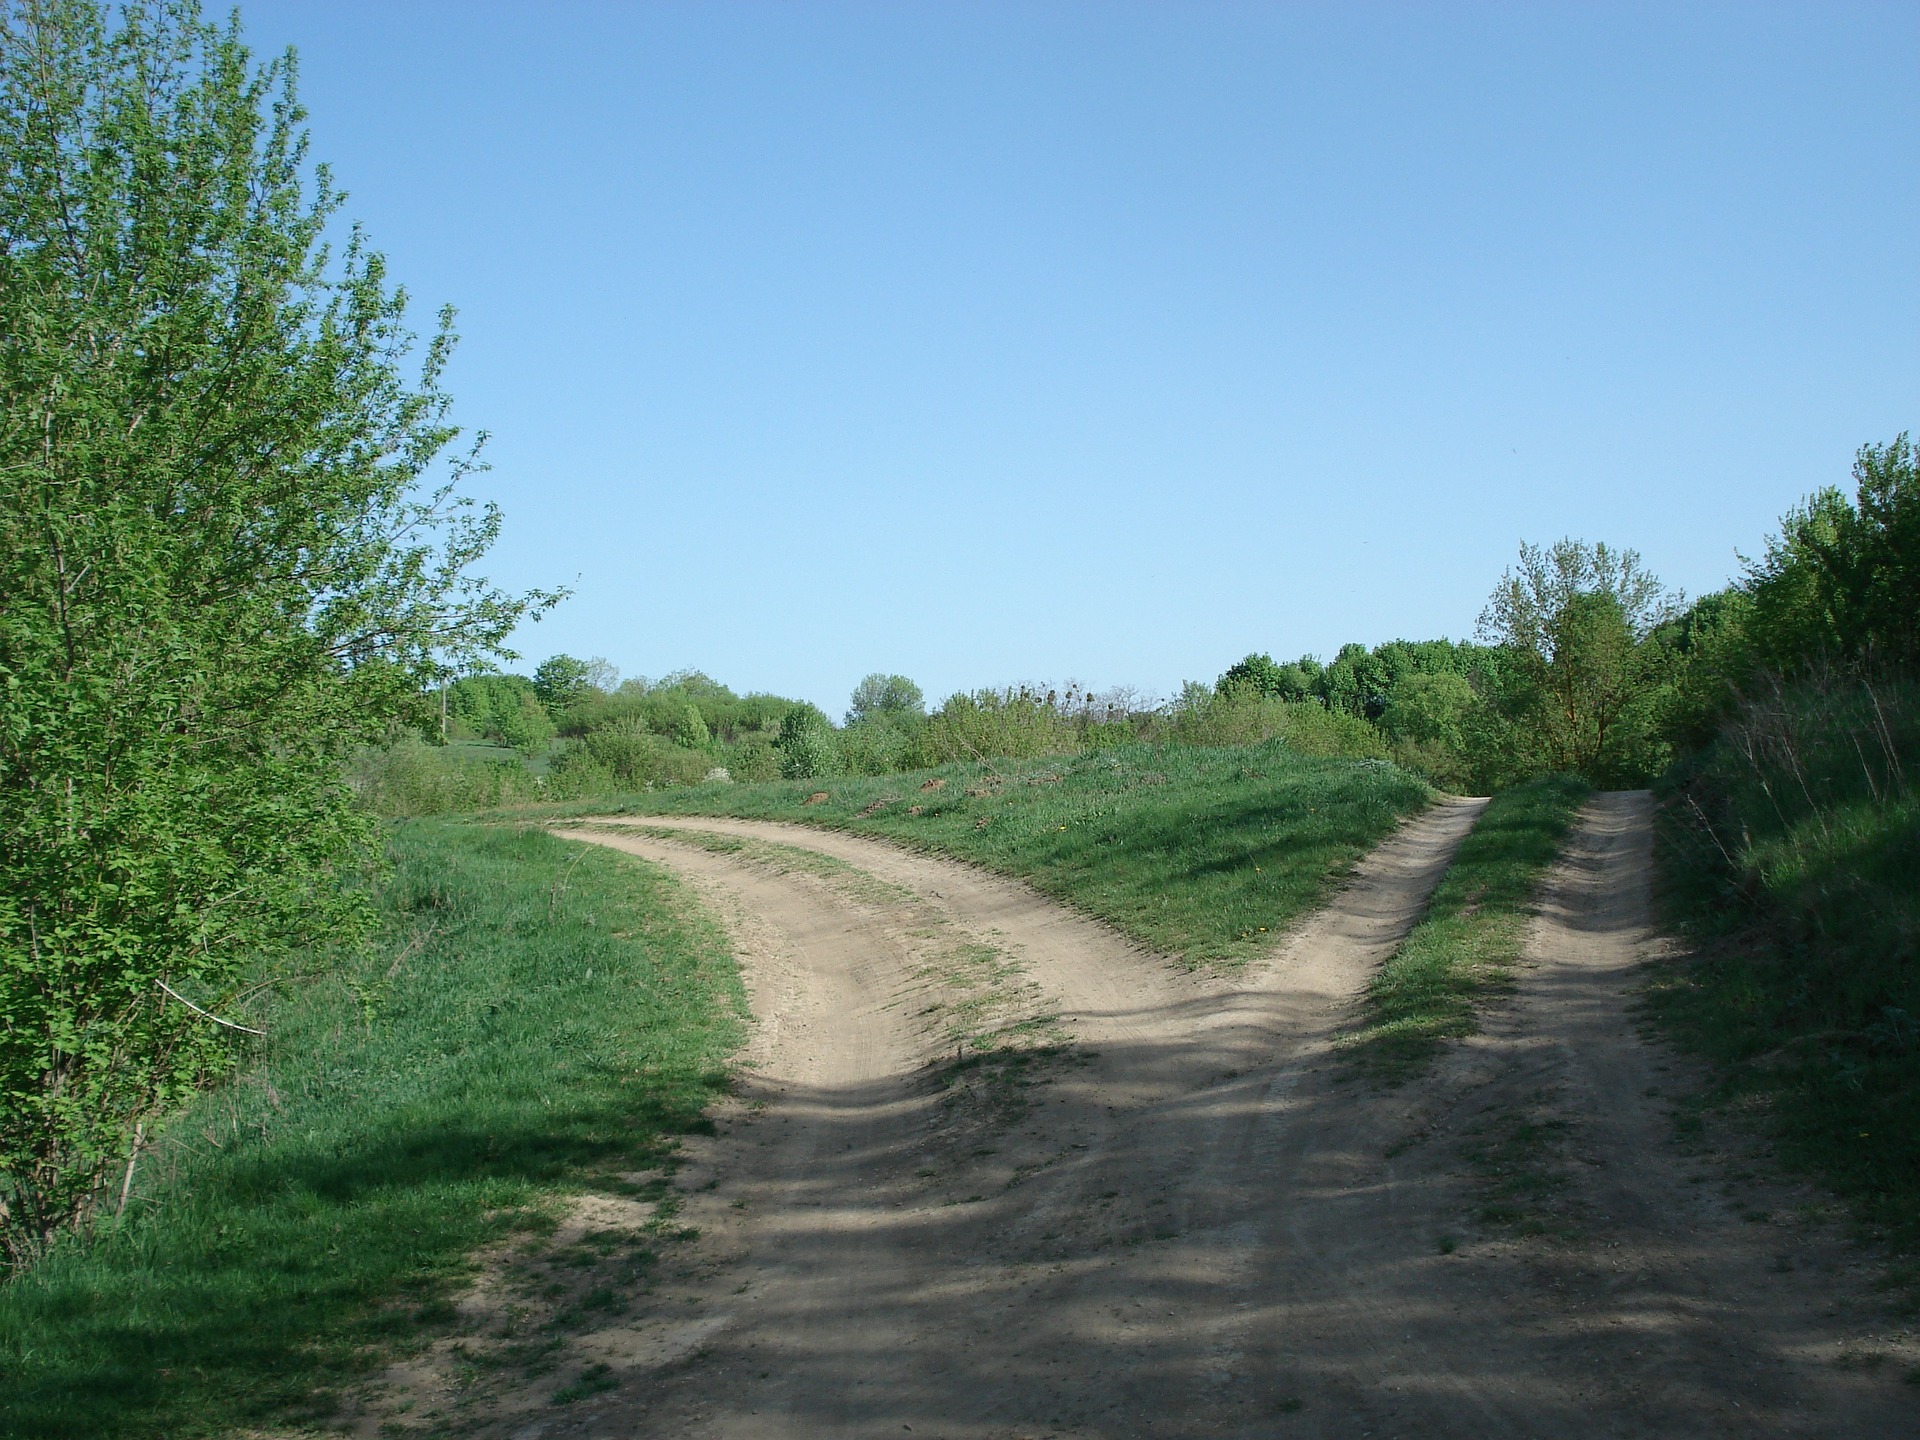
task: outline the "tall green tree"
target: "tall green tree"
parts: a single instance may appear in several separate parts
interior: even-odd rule
[[[863,678],[852,693],[846,719],[848,725],[881,720],[918,720],[924,716],[924,694],[916,683],[904,675],[890,675],[875,672]]]
[[[1568,540],[1546,548],[1522,544],[1519,562],[1503,576],[1480,619],[1481,638],[1504,649],[1513,663],[1501,667],[1502,693],[1496,698],[1514,726],[1514,738],[1526,747],[1531,768],[1579,773],[1597,784],[1642,779],[1653,760],[1648,751],[1657,689],[1664,678],[1662,648],[1648,637],[1673,615],[1675,601],[1634,551]]]
[[[1863,446],[1854,464],[1855,494],[1851,500],[1838,488],[1826,487],[1789,512],[1760,560],[1750,563],[1740,587],[1751,602],[1745,623],[1751,645],[1750,662],[1784,676],[1820,664],[1865,664],[1909,671],[1920,665],[1920,458],[1905,433],[1889,444]]]
[[[600,696],[612,691],[618,683],[618,671],[607,661],[598,657],[583,660],[563,653],[551,657],[536,668],[532,683],[537,697],[550,713],[557,715],[582,700]]]
[[[464,501],[457,486],[479,466],[477,447],[458,449],[440,379],[454,340],[449,312],[419,353],[384,261],[354,229],[328,248],[341,193],[308,161],[292,55],[256,66],[237,27],[206,24],[192,0],[158,0],[114,14],[96,0],[0,0],[0,1198],[4,1240],[17,1258],[99,1202],[157,1113],[223,1063],[261,1012],[243,998],[286,956],[360,934],[367,915],[343,868],[377,862],[377,832],[351,803],[339,761],[451,668],[497,654],[514,623],[553,596],[509,597],[469,573],[497,536],[500,515]]]

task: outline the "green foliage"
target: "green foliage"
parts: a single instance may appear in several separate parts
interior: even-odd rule
[[[475,1250],[533,1227],[567,1194],[626,1189],[618,1174],[661,1164],[678,1133],[697,1128],[739,1035],[744,1003],[722,933],[666,874],[631,858],[531,832],[422,822],[394,832],[396,869],[378,897],[379,941],[283,993],[266,1015],[269,1034],[249,1072],[173,1120],[140,1164],[124,1221],[66,1239],[0,1290],[0,1432],[20,1440],[133,1440],[275,1432],[324,1419],[334,1394],[439,1332],[434,1316],[469,1275]]]
[[[642,679],[628,680],[611,693],[590,691],[582,695],[559,719],[562,734],[581,738],[596,730],[636,722],[661,735],[675,735],[685,724],[688,705],[697,709],[711,741],[730,745],[750,736],[773,737],[786,713],[797,702],[772,695],[752,694],[742,697],[697,671],[687,671],[652,682]]]
[[[496,713],[489,737],[525,755],[531,755],[544,750],[554,735],[554,727],[545,709],[533,695],[523,694],[512,708]]]
[[[685,784],[699,781],[714,764],[711,755],[687,747],[666,736],[655,735],[636,721],[595,730],[556,756],[549,770],[551,793],[560,796],[613,793],[664,784]]]
[[[1786,1155],[1860,1203],[1909,1247],[1920,1247],[1920,1131],[1911,1123],[1920,1106],[1920,804],[1911,779],[1920,763],[1920,682],[1841,676],[1784,686],[1741,702],[1714,743],[1677,773],[1662,817],[1661,852],[1673,914],[1699,941],[1700,959],[1672,968],[1656,990],[1661,1012],[1678,1033],[1723,1066],[1724,1094],[1764,1096]]]
[[[1510,752],[1502,742],[1505,725],[1470,679],[1457,673],[1407,674],[1391,691],[1379,722],[1397,761],[1453,791],[1484,793],[1498,787],[1508,768],[1505,760]]]
[[[1509,726],[1507,733],[1524,770],[1577,773],[1595,784],[1643,783],[1667,757],[1658,732],[1667,654],[1654,632],[1673,617],[1673,602],[1635,553],[1563,539],[1547,549],[1523,544],[1519,562],[1498,584],[1480,621],[1482,634],[1509,657],[1494,698]]]
[[[1512,690],[1513,657],[1500,647],[1439,640],[1394,640],[1373,648],[1346,644],[1328,665],[1309,655],[1282,666],[1264,654],[1252,654],[1228,669],[1210,694],[1202,687],[1192,686],[1173,710],[1171,734],[1207,743],[1245,743],[1272,735],[1286,735],[1303,753],[1362,755],[1391,752],[1397,761],[1452,789],[1492,789],[1531,773],[1531,761],[1516,761],[1512,728],[1492,702]],[[1330,719],[1315,719],[1316,708]]]
[[[720,762],[733,780],[750,782],[777,779],[780,774],[780,753],[771,738],[763,733],[745,734],[720,751]]]
[[[480,737],[530,756],[544,751],[555,734],[555,726],[538,695],[535,683],[521,676],[505,674],[479,674],[454,681],[447,691],[451,738]]]
[[[1920,682],[1836,678],[1824,684],[1787,687],[1745,703],[1712,746],[1676,775],[1668,843],[1683,853],[1700,915],[1769,919],[1789,927],[1798,951],[1794,963],[1801,1003],[1823,1028],[1861,1034],[1880,1021],[1887,1006],[1920,1012],[1920,804],[1908,776],[1920,761]]]
[[[1279,665],[1266,653],[1255,653],[1247,656],[1224,672],[1216,686],[1218,691],[1249,691],[1259,696],[1292,701],[1304,700],[1313,695],[1312,683],[1322,667],[1310,656],[1290,665]]]
[[[600,695],[612,690],[617,680],[617,673],[607,661],[598,658],[583,660],[563,654],[551,657],[537,666],[532,683],[535,693],[550,713],[559,714],[591,695]]]
[[[1752,604],[1745,623],[1751,665],[1780,674],[1794,674],[1810,665],[1869,664],[1910,671],[1920,665],[1920,467],[1905,433],[1890,445],[1863,445],[1853,467],[1854,501],[1836,490],[1822,490],[1787,514],[1761,560],[1750,563],[1740,585]]]
[[[683,708],[680,720],[674,731],[674,743],[689,748],[703,748],[710,743],[711,735],[698,706],[689,701]]]
[[[954,694],[918,730],[913,755],[922,767],[972,759],[1033,757],[1078,749],[1076,729],[1059,704],[1059,694],[1022,686]]]
[[[256,70],[235,31],[201,24],[192,4],[130,9],[113,29],[104,5],[74,0],[0,9],[0,606],[0,1190],[6,1246],[23,1256],[88,1208],[126,1156],[133,1130],[229,1062],[231,1038],[159,988],[224,1014],[259,966],[363,929],[369,918],[341,866],[372,860],[374,834],[340,772],[348,748],[375,740],[454,664],[492,653],[528,607],[465,575],[497,534],[498,514],[465,510],[455,487],[478,457],[457,456],[440,488],[421,487],[455,435],[439,381],[453,342],[448,314],[409,381],[403,297],[357,231],[331,260],[321,239],[340,201],[323,174],[309,186],[290,58]]]
[[[1382,730],[1393,740],[1436,746],[1451,751],[1461,751],[1468,742],[1471,718],[1483,703],[1466,676],[1451,673],[1409,675],[1390,691],[1380,721]]]
[[[717,765],[743,781],[778,778],[782,752],[775,747],[780,721],[796,702],[765,695],[738,696],[704,675],[689,671],[655,682],[631,679],[612,693],[589,687],[559,719],[566,739],[554,747],[531,681],[510,675],[478,675],[458,681],[449,689],[455,736],[484,735],[501,746],[517,745],[521,758],[459,742],[437,751],[406,740],[361,751],[352,762],[352,783],[365,808],[390,817],[451,813],[550,799],[620,796],[657,787],[701,783]],[[898,733],[888,729],[886,754],[862,751],[861,762],[897,769],[903,743]],[[514,715],[528,716],[527,731],[515,731]]]
[[[1665,649],[1669,682],[1661,704],[1663,733],[1683,751],[1709,747],[1723,723],[1736,722],[1746,703],[1776,692],[1782,683],[1824,685],[1840,675],[1913,675],[1920,664],[1920,619],[1920,462],[1904,434],[1888,445],[1862,447],[1854,465],[1855,495],[1851,501],[1837,489],[1825,488],[1788,513],[1760,560],[1749,562],[1737,584],[1704,598],[1657,630],[1654,637]]]
[[[1745,624],[1755,665],[1787,675],[1810,664],[1866,663],[1911,671],[1920,665],[1920,459],[1904,433],[1887,446],[1863,446],[1854,465],[1855,497],[1851,503],[1837,489],[1824,489],[1784,518],[1780,535],[1769,541],[1764,558],[1750,565],[1742,586],[1752,602]]]
[[[1433,797],[1422,781],[1386,762],[1307,758],[1277,741],[1241,748],[1130,744],[1041,761],[955,764],[903,776],[688,788],[635,797],[620,813],[727,814],[796,821],[886,836],[1028,879],[1039,888],[1117,926],[1144,944],[1200,962],[1233,962],[1264,952],[1290,923],[1321,900],[1352,864]],[[823,803],[803,803],[821,788],[829,792]]]
[[[846,720],[849,727],[865,722],[886,719],[893,720],[916,719],[924,715],[924,696],[919,686],[906,676],[875,673],[864,678],[853,692]]]
[[[497,807],[543,799],[543,790],[522,763],[512,755],[489,760],[462,754],[453,747],[430,746],[411,735],[388,746],[363,748],[351,757],[348,768],[349,783],[363,806],[375,814],[391,818],[405,818]]]
[[[1380,733],[1361,716],[1328,709],[1316,700],[1290,701],[1267,697],[1249,685],[1234,685],[1221,690],[1209,690],[1204,685],[1190,684],[1170,713],[1167,737],[1180,743],[1207,746],[1251,745],[1277,739],[1300,755],[1333,758],[1384,758],[1388,750]]]
[[[486,673],[464,677],[448,686],[447,708],[455,735],[470,735],[510,744],[503,736],[528,705],[540,706],[533,681],[519,675]]]
[[[1703,596],[1656,630],[1652,638],[1662,649],[1668,682],[1660,701],[1660,732],[1681,754],[1703,748],[1712,742],[1722,721],[1753,678],[1754,669],[1748,635],[1751,598],[1737,586]]]
[[[887,775],[910,768],[915,747],[915,734],[907,727],[882,713],[882,717],[849,723],[836,738],[841,767],[850,774]]]
[[[1348,1058],[1379,1080],[1400,1084],[1426,1066],[1444,1041],[1472,1034],[1477,1025],[1476,1006],[1506,982],[1522,950],[1540,882],[1558,855],[1589,789],[1575,777],[1549,775],[1510,789],[1492,799],[1432,895],[1425,915],[1369,984],[1366,1021],[1349,1041]]]
[[[831,725],[819,711],[810,705],[800,704],[790,709],[782,722],[776,746],[780,754],[780,772],[787,779],[819,778],[834,773],[838,766],[837,750]]]
[[[1430,641],[1393,640],[1370,650],[1356,643],[1343,646],[1332,663],[1306,672],[1304,659],[1299,665],[1307,680],[1307,693],[1321,700],[1328,708],[1380,720],[1398,686],[1415,675],[1452,675],[1481,679],[1498,661],[1497,655],[1484,646],[1442,639]]]

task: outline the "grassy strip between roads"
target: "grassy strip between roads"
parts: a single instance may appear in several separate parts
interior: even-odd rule
[[[689,787],[607,801],[541,809],[544,814],[685,814],[779,819],[878,835],[1021,877],[1155,949],[1201,963],[1239,962],[1266,950],[1287,925],[1318,903],[1353,863],[1434,798],[1424,781],[1384,761],[1305,758],[1271,742],[1250,747],[1124,746],[1068,757],[949,766],[908,775]]]
[[[1387,1084],[1401,1084],[1429,1064],[1443,1042],[1474,1032],[1477,1003],[1507,981],[1523,946],[1534,897],[1546,870],[1554,861],[1590,789],[1572,776],[1549,776],[1505,791],[1490,802],[1431,897],[1426,914],[1375,977],[1369,989],[1363,1026],[1349,1041],[1345,1057],[1370,1077]]]
[[[565,1194],[636,1188],[621,1176],[667,1164],[675,1135],[698,1127],[740,1033],[742,995],[724,936],[665,874],[632,858],[534,833],[420,821],[397,830],[383,946],[284,993],[256,1064],[171,1124],[144,1163],[125,1221],[59,1248],[0,1290],[0,1434],[12,1437],[196,1437],[327,1416],[338,1388],[452,1321],[447,1301],[486,1244],[550,1228]]]

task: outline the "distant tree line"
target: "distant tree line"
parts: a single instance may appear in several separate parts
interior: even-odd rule
[[[1602,786],[1648,784],[1708,746],[1758,698],[1798,688],[1901,681],[1913,674],[1920,649],[1920,513],[1913,446],[1905,436],[1858,452],[1853,495],[1827,487],[1784,516],[1779,533],[1731,585],[1688,603],[1665,589],[1633,551],[1567,540],[1545,547],[1527,545],[1489,598],[1474,642],[1396,640],[1371,648],[1349,643],[1327,664],[1310,655],[1282,664],[1265,654],[1249,654],[1189,704],[1311,703],[1370,722],[1399,759],[1449,785],[1489,790],[1540,773],[1569,772]]]

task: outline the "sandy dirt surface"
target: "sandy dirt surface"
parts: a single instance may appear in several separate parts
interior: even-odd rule
[[[760,822],[656,819],[571,832],[673,867],[733,926],[757,1019],[740,1089],[674,1180],[694,1237],[671,1247],[619,1320],[579,1335],[551,1377],[468,1410],[485,1434],[522,1437],[1053,1436],[1907,1436],[1920,1434],[1920,1387],[1901,1382],[1920,1354],[1870,1301],[1861,1257],[1834,1240],[1806,1197],[1762,1186],[1725,1153],[1689,1153],[1673,1139],[1669,1103],[1691,1077],[1636,1031],[1633,992],[1650,948],[1648,798],[1597,798],[1549,886],[1515,995],[1427,1081],[1386,1092],[1345,1078],[1337,1043],[1369,975],[1411,926],[1481,804],[1454,801],[1410,822],[1266,962],[1230,975],[1187,972],[1010,880],[861,838]],[[978,1064],[959,1035],[1010,1037],[1025,1059]],[[549,1397],[584,1365],[599,1365],[597,1388],[564,1406]],[[839,862],[809,870],[785,846]]]

